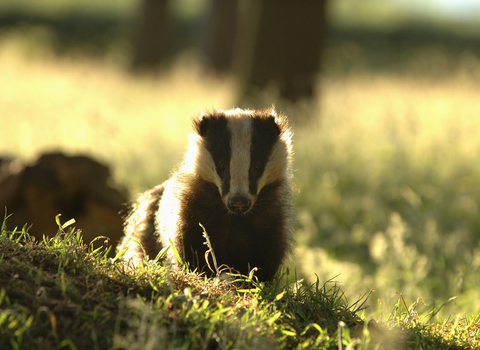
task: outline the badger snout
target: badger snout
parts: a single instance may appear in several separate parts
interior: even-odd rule
[[[250,209],[252,204],[251,200],[245,197],[241,196],[236,196],[229,199],[228,204],[228,208],[231,212],[239,214],[248,212]]]

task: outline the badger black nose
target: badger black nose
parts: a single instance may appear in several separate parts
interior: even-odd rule
[[[228,206],[229,210],[235,213],[243,213],[247,212],[250,208],[251,204],[251,202],[248,198],[237,196],[239,197],[234,197],[229,200],[228,202]]]

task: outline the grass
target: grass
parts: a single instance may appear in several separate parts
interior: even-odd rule
[[[377,323],[360,318],[366,300],[365,296],[352,304],[348,302],[338,285],[331,283],[309,285],[296,281],[286,271],[269,284],[245,283],[252,280],[234,275],[235,281],[216,278],[208,279],[195,273],[150,261],[143,267],[131,269],[118,257],[108,259],[105,248],[92,249],[83,244],[81,233],[58,222],[59,230],[54,237],[36,243],[24,229],[8,233],[3,225],[0,237],[0,345],[2,349],[141,349],[219,349],[366,349],[378,347],[394,349],[438,349],[448,345],[450,349],[474,349],[480,345],[480,317],[433,325],[422,323],[415,310],[416,304],[402,310],[401,300],[388,319]]]
[[[217,279],[207,279],[192,272],[174,270],[154,262],[135,270],[129,268],[118,259],[108,259],[103,249],[93,251],[84,245],[78,231],[61,228],[55,237],[36,243],[24,231],[10,232],[2,231],[0,279],[2,288],[0,293],[0,342],[2,349],[59,348],[127,349],[140,348],[153,348],[166,343],[166,348],[273,348],[282,343],[282,348],[303,348],[313,343],[323,343],[327,348],[336,342],[337,323],[342,320],[349,328],[363,323],[346,304],[338,287],[334,286],[328,290],[317,285],[313,288],[297,286],[281,288],[278,281],[268,287],[262,284],[250,289],[241,289],[242,283],[231,283]]]
[[[460,72],[446,80],[431,80],[420,77],[365,76],[360,74],[343,79],[328,77],[325,81],[322,116],[316,127],[296,129],[296,157],[298,194],[297,209],[299,224],[298,239],[309,248],[301,247],[300,252],[304,260],[300,265],[308,275],[315,271],[323,278],[336,272],[342,272],[345,281],[367,289],[372,287],[385,303],[389,295],[395,299],[397,292],[401,292],[411,302],[420,296],[429,305],[438,307],[451,297],[458,297],[446,305],[440,314],[445,317],[458,313],[478,313],[480,306],[477,301],[480,254],[479,188],[480,170],[476,157],[480,151],[480,141],[477,136],[480,131],[478,115],[480,104],[474,96],[480,92],[479,86],[472,82]]]
[[[475,54],[463,52],[455,63],[436,49],[427,48],[410,61],[414,74],[371,73],[356,66],[345,74],[330,73],[328,65],[320,83],[321,95],[311,104],[288,105],[277,100],[274,94],[263,96],[266,105],[276,101],[279,109],[290,116],[294,130],[296,195],[295,202],[297,217],[295,254],[289,265],[312,291],[316,291],[317,275],[320,288],[335,275],[336,292],[353,301],[373,289],[359,317],[363,320],[375,319],[391,328],[408,329],[407,339],[424,348],[450,342],[461,348],[475,348],[477,342],[480,289],[480,166],[477,159],[480,152],[479,92],[480,62]],[[133,195],[165,180],[173,165],[179,162],[184,151],[192,115],[214,106],[223,109],[234,107],[238,91],[234,81],[228,78],[215,78],[205,72],[195,59],[186,55],[169,71],[157,78],[131,76],[124,72],[115,56],[99,61],[73,56],[57,57],[42,45],[49,33],[42,30],[24,29],[0,35],[0,153],[15,156],[27,162],[43,151],[61,150],[67,153],[86,153],[110,165],[117,181],[125,184]],[[115,328],[120,299],[109,288],[117,285],[123,296],[150,295],[155,291],[146,285],[153,273],[143,272],[145,280],[125,272],[133,280],[127,287],[112,279],[108,260],[98,258],[107,265],[94,265],[105,275],[84,279],[76,288],[78,296],[107,289],[117,309],[100,308],[96,312],[113,312],[100,321]],[[6,293],[2,300],[2,310],[15,304],[9,325],[22,335],[21,324],[39,325],[37,316],[51,329],[50,314],[29,306]],[[52,293],[62,298],[75,282],[65,272],[63,293],[58,261],[50,278]],[[69,297],[48,305],[77,318],[84,299]],[[30,270],[25,262],[13,268],[23,273],[9,272],[8,283],[24,283],[13,276],[48,276],[44,267]],[[148,326],[154,321],[132,306],[138,325],[148,341]],[[73,330],[82,329],[90,335],[102,328],[100,324],[82,324],[75,318]],[[430,65],[450,67],[448,75],[419,74]],[[308,315],[300,328],[294,328],[298,336],[311,322],[324,327],[319,320]],[[23,242],[24,252],[48,252],[47,248]],[[338,339],[338,321],[344,319],[339,317],[328,335],[332,345]],[[88,315],[94,314],[95,299],[88,299]],[[63,255],[57,252],[39,260],[46,262]],[[9,257],[3,252],[2,269]],[[135,289],[136,281],[146,288]],[[160,333],[170,336],[168,327]],[[24,290],[37,292],[33,285]],[[122,310],[130,310],[126,300]],[[415,313],[407,311],[413,304]]]
[[[192,116],[202,110],[214,107],[225,108],[232,106],[235,96],[235,87],[230,81],[220,80],[204,74],[196,62],[187,57],[168,73],[163,76],[162,82],[148,77],[136,78],[125,73],[119,67],[108,60],[104,62],[92,61],[86,58],[74,60],[59,60],[42,49],[41,42],[42,30],[22,31],[3,37],[0,61],[5,65],[2,69],[0,93],[1,119],[2,124],[0,152],[17,156],[23,159],[32,159],[38,152],[60,149],[68,153],[88,153],[110,164],[118,179],[123,182],[135,193],[158,183],[167,177],[171,168],[180,158],[183,152]],[[147,158],[151,172],[137,171],[144,166]]]

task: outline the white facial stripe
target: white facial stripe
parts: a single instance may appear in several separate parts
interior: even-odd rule
[[[240,194],[245,196],[249,196],[249,181],[250,151],[252,132],[252,124],[251,119],[248,115],[242,114],[237,117],[229,119],[228,124],[228,128],[231,133],[231,148],[230,171],[230,193],[233,195]]]
[[[198,134],[192,134],[189,136],[190,144],[180,171],[188,173],[195,174],[205,180],[216,184],[221,195],[222,192],[222,185],[221,180],[215,169],[215,164],[212,155],[206,149],[202,139]]]
[[[258,179],[257,195],[263,187],[267,184],[274,182],[283,178],[288,167],[288,153],[286,145],[283,142],[277,141],[274,145],[262,176]]]

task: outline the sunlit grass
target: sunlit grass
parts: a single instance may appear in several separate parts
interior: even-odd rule
[[[478,313],[480,309],[480,211],[480,163],[477,158],[480,153],[480,85],[467,73],[480,67],[479,61],[470,60],[469,66],[447,79],[432,80],[419,76],[355,73],[345,76],[327,75],[322,79],[318,107],[289,108],[294,128],[297,228],[298,252],[291,262],[305,278],[313,282],[315,272],[323,282],[336,276],[351,301],[373,288],[371,312],[381,312],[375,299],[380,298],[386,310],[391,310],[401,292],[409,305],[420,297],[429,306],[422,306],[426,312],[455,296],[438,314],[439,320],[445,320],[449,315]],[[171,69],[155,78],[131,76],[113,63],[71,58],[58,58],[20,37],[3,38],[0,51],[0,153],[31,160],[38,153],[53,150],[90,154],[111,166],[117,180],[127,185],[133,196],[139,191],[164,181],[185,150],[191,117],[203,109],[234,107],[238,89],[231,80],[215,78],[206,74],[194,59],[185,57]],[[303,125],[294,120],[306,112],[311,122]]]
[[[235,89],[229,81],[220,81],[204,74],[198,64],[187,57],[171,70],[162,74],[160,79],[145,77],[133,77],[117,67],[103,63],[83,60],[56,59],[46,54],[28,59],[22,56],[29,43],[7,42],[0,51],[0,119],[2,124],[0,140],[0,152],[30,159],[39,152],[61,149],[69,153],[87,153],[111,164],[118,179],[136,191],[163,181],[172,167],[180,158],[186,145],[186,137],[190,130],[191,118],[203,109],[219,108],[224,109],[233,107]]]
[[[456,300],[448,304],[440,314],[444,316],[461,312],[477,312],[480,308],[477,289],[471,287],[479,283],[480,255],[479,235],[480,225],[480,166],[477,160],[480,149],[480,117],[479,84],[460,73],[448,80],[430,80],[422,77],[357,74],[342,78],[332,77],[323,80],[321,115],[315,127],[296,129],[296,162],[299,191],[297,202],[299,225],[298,237],[301,242],[316,247],[312,250],[301,245],[297,254],[305,259],[299,263],[307,274],[319,270],[324,278],[341,273],[338,280],[343,282],[350,298],[359,294],[358,286],[371,287],[377,291],[373,296],[396,301],[396,292],[401,292],[411,301],[422,296],[429,306],[438,306],[451,297],[458,296]]]
[[[363,304],[348,305],[339,286],[329,283],[306,286],[291,280],[284,287],[280,280],[289,278],[288,271],[280,273],[274,283],[246,285],[244,277],[236,275],[234,284],[232,279],[210,278],[151,260],[133,270],[118,256],[110,260],[103,248],[94,249],[84,246],[80,232],[68,227],[69,223],[61,224],[57,217],[59,231],[53,238],[36,242],[24,231],[10,232],[2,225],[0,235],[0,343],[1,349],[60,348],[133,349],[143,348],[188,349],[206,348],[225,349],[237,348],[242,349],[335,349],[340,340],[346,346],[369,343],[361,331],[364,323],[356,314]]]
[[[445,349],[477,349],[480,341],[478,315],[452,319],[442,324],[431,324],[432,314],[421,315],[417,312],[420,299],[410,305],[400,296],[394,308],[384,315],[377,315],[376,320],[364,319],[364,308],[367,294],[348,302],[339,286],[331,281],[320,282],[318,278],[310,285],[297,280],[288,269],[280,272],[272,283],[251,283],[251,279],[232,274],[235,280],[211,278],[155,261],[149,261],[134,269],[121,259],[120,253],[111,260],[103,247],[96,249],[83,243],[81,233],[70,226],[73,220],[62,224],[57,216],[58,231],[55,236],[36,242],[24,229],[10,232],[3,223],[0,232],[0,344],[2,349],[28,349],[32,348],[73,349],[93,348],[97,349],[178,348],[258,349]]]

